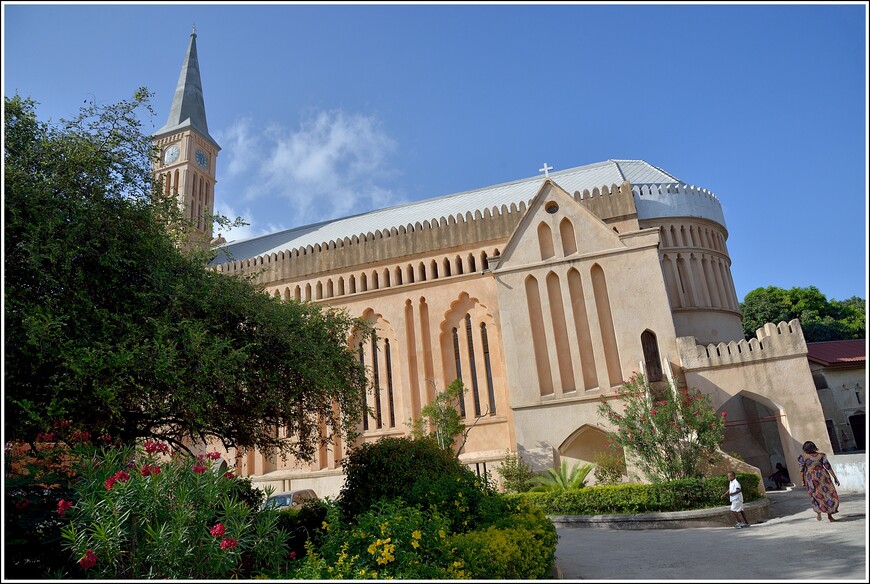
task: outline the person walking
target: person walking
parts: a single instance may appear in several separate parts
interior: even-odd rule
[[[801,475],[802,483],[806,488],[811,500],[812,508],[816,514],[818,522],[822,520],[821,514],[826,512],[829,522],[835,522],[834,514],[838,512],[839,502],[839,496],[835,486],[839,486],[839,481],[830,464],[825,453],[819,452],[815,444],[811,441],[807,441],[802,446],[804,453],[797,458],[801,468]]]
[[[729,486],[724,496],[730,497],[731,506],[730,509],[736,521],[735,528],[742,528],[750,526],[743,509],[744,500],[740,483],[736,480],[736,475],[733,471],[729,471],[727,475],[729,482]]]

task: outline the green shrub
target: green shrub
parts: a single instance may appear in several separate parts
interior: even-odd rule
[[[664,483],[603,485],[570,490],[548,497],[541,493],[525,493],[507,496],[510,501],[520,499],[543,510],[549,515],[579,515],[626,514],[677,511],[717,507],[728,504],[722,495],[727,489],[728,481],[725,476],[702,479],[683,479]],[[746,502],[756,500],[764,495],[759,488],[759,480],[756,474],[742,473],[737,476],[741,484]]]
[[[593,472],[598,485],[613,484],[620,483],[626,472],[626,467],[624,457],[615,448],[611,447],[606,450],[597,452],[594,456],[595,467]]]
[[[457,535],[451,538],[451,546],[462,560],[466,572],[471,579],[549,579],[555,556],[557,537],[555,527],[541,509],[520,503],[517,509],[486,529]]]
[[[279,528],[277,512],[272,510],[256,511],[246,502],[236,498],[235,478],[215,465],[218,454],[213,452],[201,458],[174,456],[169,460],[159,458],[146,444],[146,452],[132,448],[107,448],[81,455],[74,504],[64,512],[71,519],[62,530],[63,546],[70,551],[73,570],[86,570],[87,576],[105,579],[214,579],[278,573],[287,560],[287,533]]]
[[[480,518],[485,498],[493,492],[484,481],[463,465],[449,452],[442,449],[431,439],[384,438],[374,443],[366,443],[352,451],[344,462],[345,482],[338,500],[343,514],[349,521],[381,501],[403,499],[407,505],[435,509],[449,520],[455,531],[471,529]]]
[[[497,471],[502,477],[502,483],[504,488],[507,493],[519,493],[528,491],[533,485],[533,478],[535,474],[527,462],[522,457],[519,453],[513,453],[508,450],[500,466]]]
[[[320,500],[306,502],[300,509],[287,509],[278,511],[278,527],[288,533],[288,550],[294,559],[302,559],[307,553],[306,545],[310,539],[316,546],[319,542],[320,530],[327,516],[328,502]]]
[[[344,521],[341,509],[335,505],[328,506],[326,518],[322,524],[322,538],[319,547],[309,542],[307,558],[293,567],[289,577],[293,579],[317,580],[328,579],[467,579],[468,575],[463,569],[463,564],[449,548],[450,529],[449,522],[436,511],[407,506],[403,500],[378,502],[356,517],[352,524]]]

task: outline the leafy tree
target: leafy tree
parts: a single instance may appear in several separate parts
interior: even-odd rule
[[[708,396],[695,389],[673,387],[669,381],[659,382],[654,388],[647,384],[642,374],[636,373],[615,391],[617,400],[621,402],[622,410],[618,411],[602,393],[598,411],[616,429],[608,435],[612,442],[619,445],[634,458],[640,470],[653,482],[702,477],[702,467],[717,452],[724,435],[724,420],[716,415]]]
[[[537,475],[532,480],[536,483],[544,487],[549,491],[558,492],[563,492],[569,490],[582,488],[588,475],[594,466],[590,464],[581,465],[577,462],[569,471],[566,459],[562,460],[559,469],[548,468],[545,475]]]
[[[474,423],[467,425],[459,410],[460,404],[466,389],[461,380],[456,378],[445,391],[436,393],[434,400],[421,409],[421,418],[412,421],[410,425],[412,436],[419,438],[430,436],[441,448],[453,450],[458,457],[465,445],[469,433],[478,420],[488,411],[476,418]]]
[[[866,309],[864,299],[853,297],[845,301],[829,300],[815,287],[795,287],[788,290],[772,286],[765,288],[758,288],[748,293],[740,306],[743,317],[743,330],[747,339],[754,338],[757,329],[769,322],[776,323],[789,321],[796,318],[800,320],[806,341],[811,342],[864,338],[866,327]]]
[[[365,373],[346,343],[352,334],[370,335],[368,325],[339,311],[308,303],[282,302],[265,294],[249,280],[207,270],[205,253],[182,253],[179,238],[184,231],[175,202],[153,195],[150,170],[154,154],[149,137],[142,134],[137,113],[148,106],[149,93],[143,88],[130,100],[107,106],[87,105],[75,119],[53,126],[37,121],[34,102],[17,96],[5,99],[5,316],[6,320],[4,421],[7,440],[29,440],[59,420],[73,421],[74,426],[129,444],[144,436],[166,441],[181,449],[194,440],[219,439],[225,447],[252,448],[310,459],[333,431],[352,441],[365,404],[360,398],[367,388]],[[286,427],[288,439],[279,438],[275,427]]]

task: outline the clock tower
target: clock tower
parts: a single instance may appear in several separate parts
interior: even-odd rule
[[[191,222],[194,241],[208,244],[212,238],[212,216],[214,212],[214,188],[216,181],[216,160],[220,147],[208,132],[196,45],[195,27],[190,36],[190,42],[182,67],[171,108],[166,124],[153,135],[153,144],[159,151],[159,157],[153,167],[155,181],[162,180],[163,193],[167,196],[176,196],[185,217]]]

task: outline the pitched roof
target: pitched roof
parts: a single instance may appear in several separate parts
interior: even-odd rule
[[[243,240],[228,242],[221,250],[211,265],[228,262],[228,258],[241,260],[291,249],[324,243],[380,230],[401,227],[471,212],[498,209],[529,202],[537,193],[545,177],[539,175],[515,181],[368,212],[348,217],[327,221]],[[609,160],[602,162],[551,173],[549,177],[568,193],[581,193],[605,186],[620,185],[626,180],[631,183],[639,218],[682,216],[704,217],[725,225],[719,200],[706,190],[688,186],[667,172],[642,160]]]
[[[173,101],[166,124],[156,132],[155,136],[159,136],[190,127],[195,130],[220,150],[218,144],[210,135],[208,131],[196,46],[196,35],[195,31],[190,34],[190,43],[182,66]]]
[[[807,356],[810,361],[826,366],[841,365],[856,365],[865,363],[866,359],[866,339],[859,339],[855,340],[845,340],[807,343],[808,352]]]

